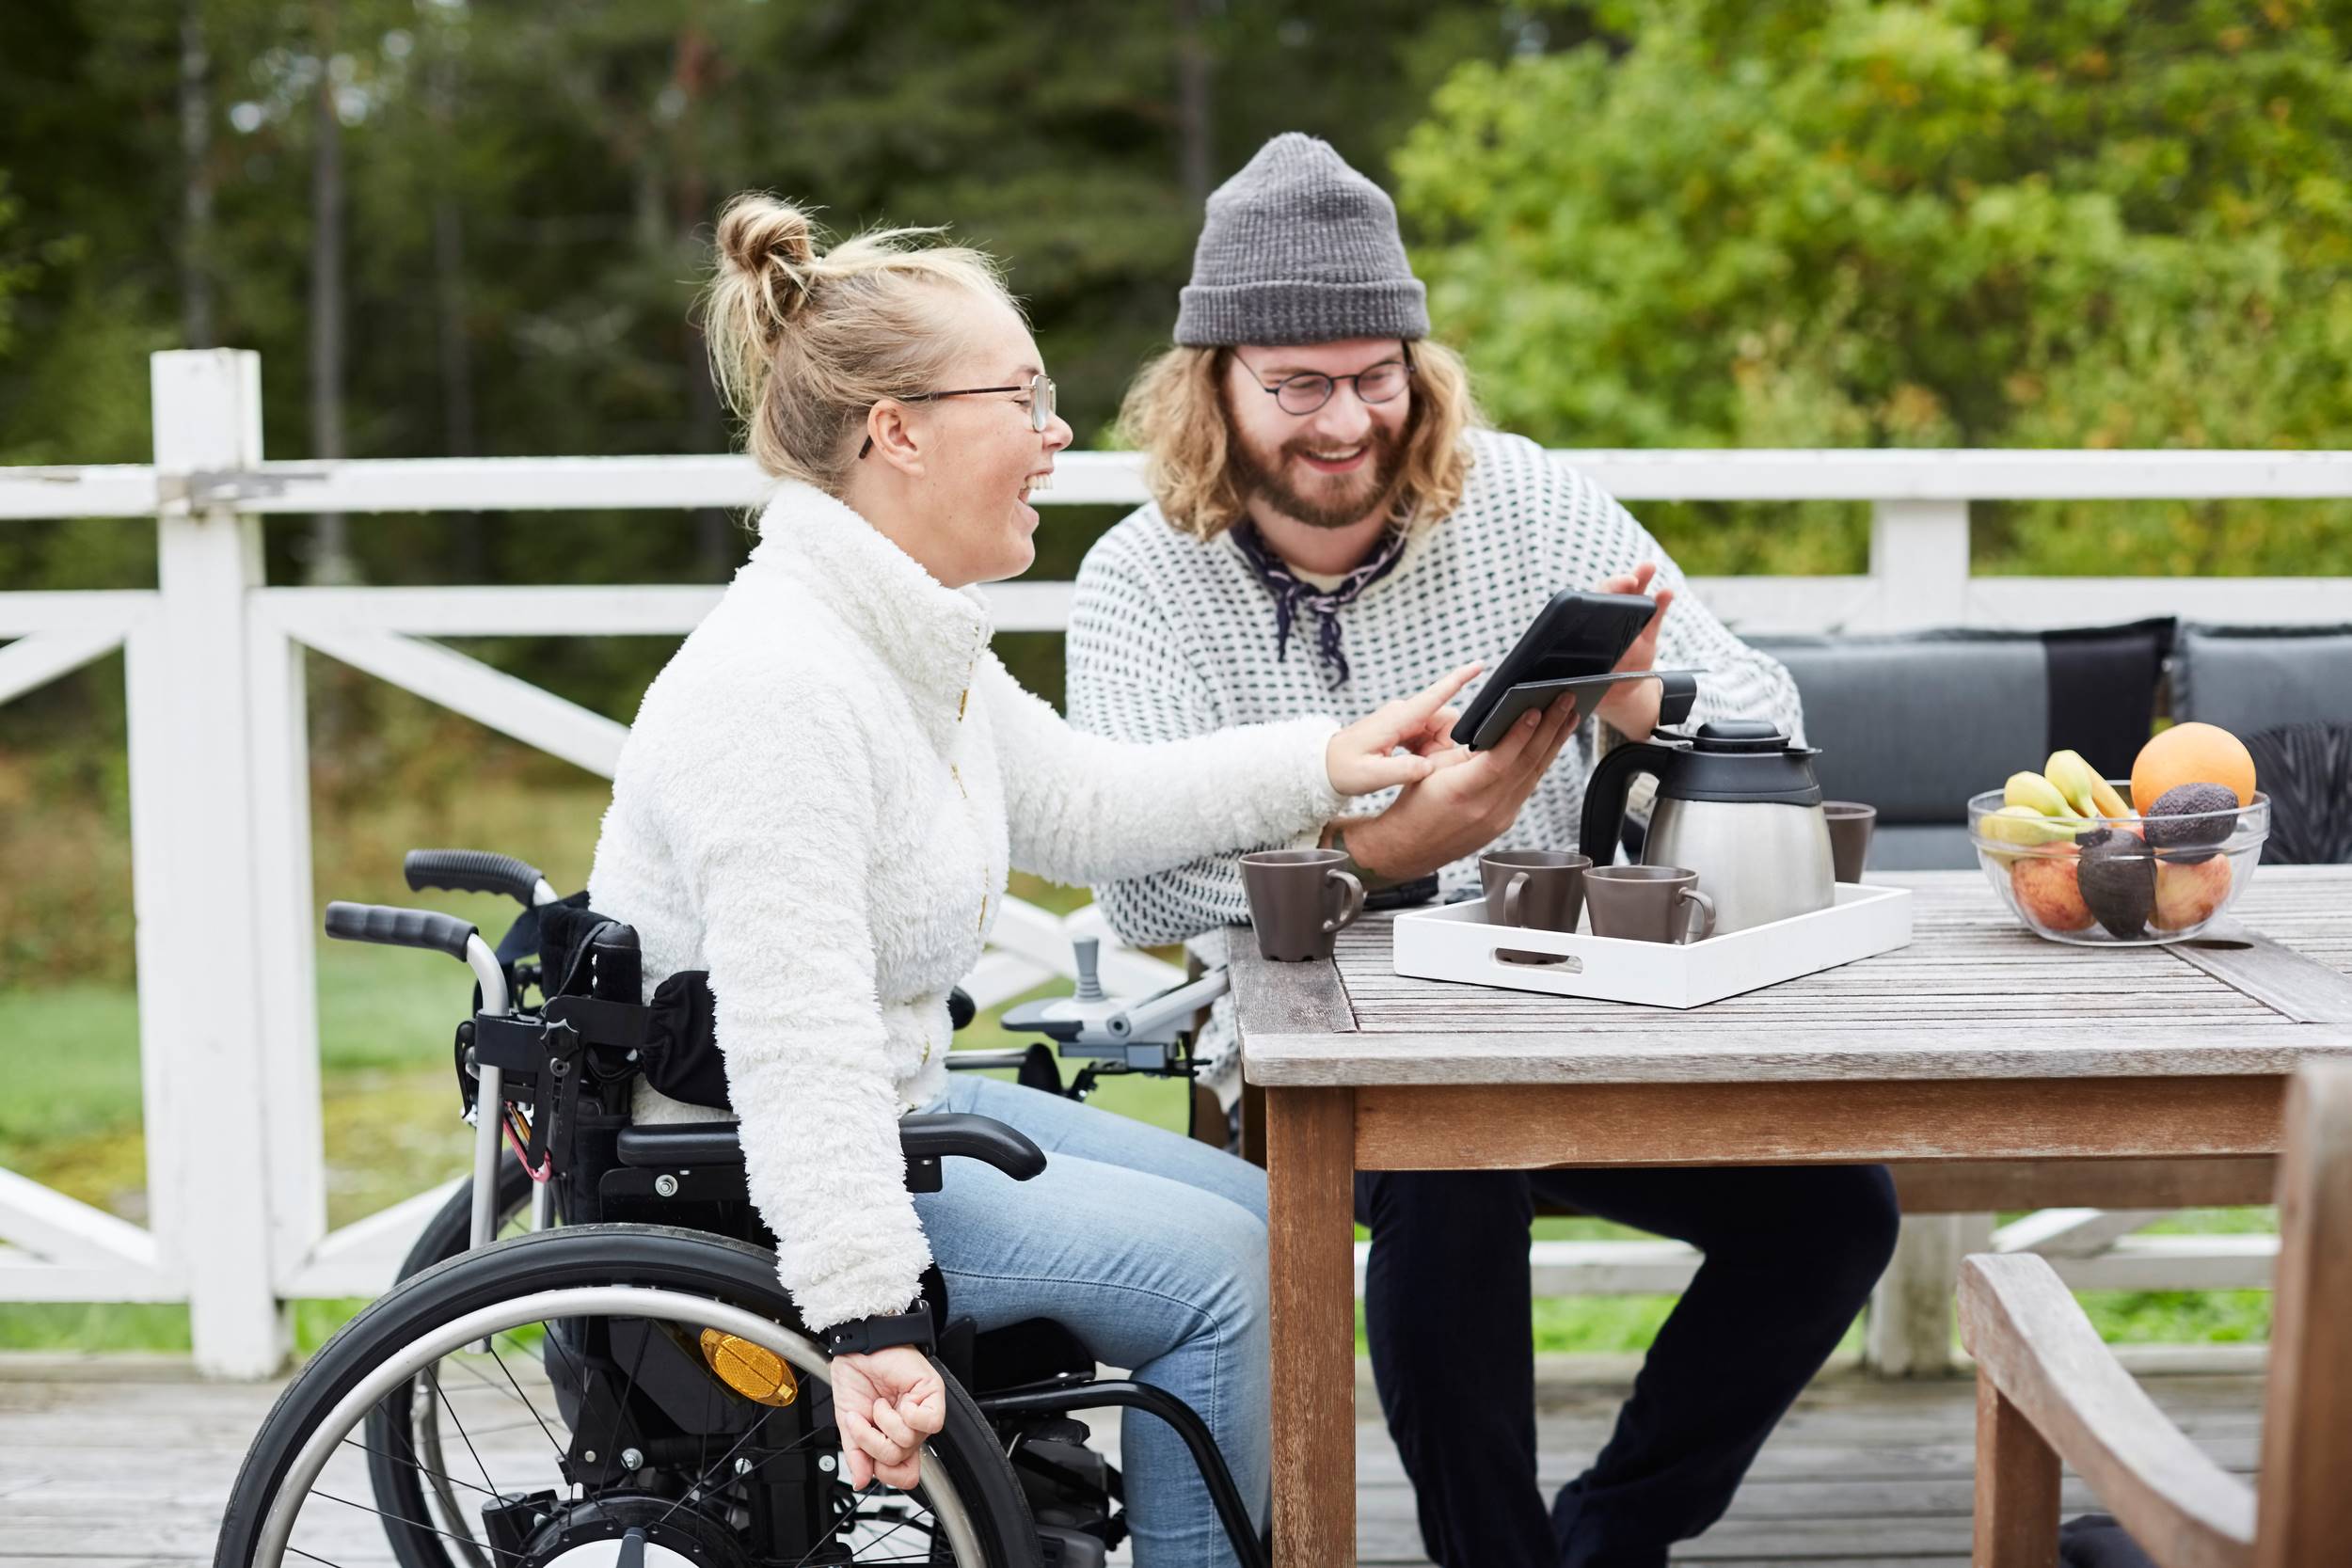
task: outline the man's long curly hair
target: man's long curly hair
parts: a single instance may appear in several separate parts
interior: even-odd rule
[[[1169,524],[1202,540],[1214,539],[1243,517],[1246,500],[1231,450],[1233,436],[1223,387],[1229,348],[1176,346],[1147,366],[1128,391],[1118,424],[1121,439],[1147,453],[1147,486]],[[1449,515],[1459,502],[1472,460],[1466,434],[1484,423],[1472,396],[1468,371],[1460,356],[1441,344],[1424,340],[1407,345],[1414,368],[1410,385],[1412,403],[1393,499],[1401,521],[1416,531]]]

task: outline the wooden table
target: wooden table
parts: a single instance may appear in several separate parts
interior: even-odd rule
[[[1907,949],[1684,1013],[1406,978],[1392,974],[1388,919],[1369,916],[1343,936],[1335,963],[1269,964],[1240,932],[1229,945],[1246,1080],[1262,1098],[1270,1187],[1275,1535],[1281,1568],[1328,1568],[1355,1562],[1352,1170],[1362,1169],[2234,1158],[2276,1153],[2284,1076],[2305,1056],[2352,1053],[2352,868],[2267,866],[2242,896],[2230,931],[2194,946],[2083,949],[2045,942],[2017,927],[1977,871],[1873,879],[1915,888],[1915,940]]]

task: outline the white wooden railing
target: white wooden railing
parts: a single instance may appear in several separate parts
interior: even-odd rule
[[[380,1291],[439,1191],[329,1232],[321,1139],[303,649],[314,649],[599,774],[611,775],[625,727],[433,641],[466,635],[683,635],[719,594],[707,587],[269,588],[262,579],[259,516],[274,513],[748,507],[761,495],[761,476],[740,456],[264,462],[257,355],[213,349],[153,356],[154,463],[139,466],[0,469],[0,518],[151,517],[159,532],[158,585],[150,591],[0,592],[1,704],[121,646],[126,656],[136,958],[151,1223],[144,1228],[0,1170],[0,1300],[187,1302],[199,1366],[216,1375],[260,1376],[283,1359],[285,1300]],[[2352,595],[2348,579],[1972,578],[1966,513],[1970,499],[2352,498],[2352,452],[1582,451],[1573,460],[1625,499],[1867,500],[1874,505],[1869,573],[1862,577],[1702,579],[1697,587],[1724,619],[1746,630],[1827,630],[1949,624],[2032,626],[2167,615],[2275,624],[2341,618]],[[2071,1212],[2038,1217],[2007,1242],[2071,1257],[2076,1284],[2265,1285],[2271,1260],[2262,1238],[2123,1238],[2149,1218]],[[1089,910],[1063,920],[1015,901],[999,917],[993,949],[969,982],[985,1006],[1068,971],[1069,936],[1102,929]],[[1677,1290],[1692,1259],[1668,1243],[1539,1245],[1538,1287],[1557,1291]],[[1131,454],[1065,453],[1051,502],[1127,504],[1142,499],[1139,464]],[[1058,631],[1066,625],[1070,584],[1025,581],[989,590],[1001,628]],[[1113,987],[1146,987],[1169,973],[1148,956],[1119,951],[1105,964]]]

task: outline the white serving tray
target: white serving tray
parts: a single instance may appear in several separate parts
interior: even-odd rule
[[[1909,945],[1913,931],[1910,890],[1839,883],[1835,905],[1828,909],[1689,944],[1641,942],[1488,924],[1483,898],[1401,913],[1393,922],[1392,966],[1400,975],[1686,1009]],[[1565,962],[1548,965],[1502,961],[1497,950],[1564,955]]]

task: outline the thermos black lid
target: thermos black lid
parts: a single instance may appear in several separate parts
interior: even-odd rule
[[[1751,719],[1709,721],[1700,726],[1694,736],[1694,750],[1699,752],[1719,754],[1769,753],[1784,750],[1788,744],[1788,736],[1770,721]]]
[[[1787,735],[1769,720],[1725,719],[1704,722],[1691,738],[1688,749],[1666,759],[1659,769],[1661,798],[1697,801],[1754,801],[1818,806],[1822,797],[1809,763],[1813,751],[1790,746]]]

